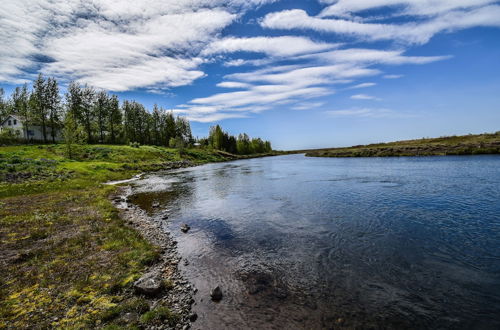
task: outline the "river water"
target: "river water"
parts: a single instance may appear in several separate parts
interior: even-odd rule
[[[189,264],[180,263],[181,271],[198,289],[193,309],[199,316],[193,328],[206,329],[281,329],[379,328],[500,329],[500,156],[478,156],[399,158],[309,158],[299,154],[214,164],[151,174],[134,183],[134,202],[158,219],[168,214],[163,226],[177,239],[180,254]],[[208,292],[219,284],[225,297],[218,303],[212,302]],[[186,235],[179,230],[184,222],[192,228]]]

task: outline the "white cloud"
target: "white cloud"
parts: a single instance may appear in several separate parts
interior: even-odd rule
[[[318,108],[322,107],[325,103],[323,102],[302,102],[290,108],[293,110],[309,110]]]
[[[307,55],[311,58],[315,58],[319,60],[331,63],[344,63],[377,64],[399,65],[408,64],[426,64],[451,58],[449,55],[443,56],[404,56],[404,50],[384,50],[360,48],[349,48],[347,49],[342,49],[310,55]]]
[[[435,15],[459,9],[469,9],[497,2],[497,0],[323,0],[324,3],[335,3],[323,9],[319,16],[321,17],[332,16],[349,16],[353,13],[356,13],[371,9],[388,6],[402,9],[399,13],[406,15]]]
[[[393,110],[389,109],[381,108],[360,108],[358,109],[353,109],[337,110],[325,111],[326,114],[333,117],[348,117],[371,118],[408,118],[415,117],[415,115],[410,113],[401,112],[397,112]]]
[[[238,111],[237,108],[242,106],[263,105],[282,101],[291,102],[297,97],[304,98],[311,98],[326,95],[333,92],[332,91],[322,87],[314,87],[296,88],[295,86],[277,85],[261,85],[245,91],[242,91],[216,94],[208,97],[192,99],[190,103],[201,105],[215,105],[220,107],[225,110],[229,110]]]
[[[229,81],[225,81],[227,82],[222,82],[217,84],[216,86],[218,87],[227,88],[233,88],[238,89],[243,88],[247,88],[251,86],[250,84],[239,82]]]
[[[386,79],[398,79],[403,77],[405,75],[395,74],[387,74],[389,75],[384,75],[383,78]]]
[[[185,116],[190,121],[206,123],[218,121],[227,119],[236,118],[246,118],[249,116],[245,114],[235,113],[213,113],[215,114],[203,115],[195,115],[189,114]]]
[[[241,113],[258,112],[272,109],[287,104],[300,102],[291,109],[298,110],[322,106],[321,102],[301,102],[305,100],[336,93],[331,84],[348,82],[354,78],[374,75],[380,73],[378,70],[361,67],[356,65],[348,64],[309,66],[303,65],[291,65],[273,66],[248,72],[231,74],[224,77],[227,81],[219,83],[218,87],[240,88],[244,90],[217,94],[206,97],[193,99],[183,108],[183,112],[190,116],[195,113],[197,119],[205,117],[200,108],[206,112],[206,108],[220,113],[231,113],[236,112]],[[206,117],[215,118],[207,114]]]
[[[307,86],[323,84],[331,84],[337,82],[345,82],[345,79],[375,75],[381,72],[379,70],[356,66],[349,64],[335,64],[337,65],[314,66],[308,66],[276,67],[272,69],[276,72],[270,72],[266,70],[259,70],[252,72],[232,74],[227,76],[227,78],[236,79],[247,82],[263,82],[277,84],[290,84],[291,82],[295,85],[303,86]]]
[[[266,28],[275,29],[292,30],[297,29],[333,33],[369,40],[395,40],[402,43],[419,44],[423,44],[427,42],[436,34],[442,32],[451,32],[457,30],[480,26],[489,26],[500,27],[500,6],[495,5],[491,5],[467,10],[458,10],[447,12],[427,20],[420,22],[405,23],[401,24],[366,23],[348,19],[328,19],[310,16],[303,10],[298,9],[288,10],[267,14],[261,22],[261,26]]]
[[[357,94],[353,95],[349,98],[356,100],[381,100],[381,99],[376,97],[364,94]]]
[[[165,88],[189,84],[204,75],[198,68],[204,61],[197,55],[208,43],[212,42],[218,33],[248,9],[275,0],[256,0],[252,1],[236,0],[229,1],[217,0],[188,0],[184,1],[170,0],[135,1],[121,0],[95,0],[88,2],[77,0],[4,0],[0,10],[0,81],[19,82],[24,77],[31,78],[30,72],[39,71],[65,79],[77,79],[103,89],[121,91],[145,87]]]
[[[208,55],[220,53],[249,52],[263,53],[270,56],[291,56],[318,52],[338,47],[338,44],[318,43],[304,37],[286,36],[279,37],[264,37],[238,38],[230,37],[214,41],[202,53]]]
[[[224,66],[231,67],[241,66],[246,64],[247,62],[246,60],[240,59],[236,59],[234,60],[230,60],[223,63]]]
[[[361,83],[350,87],[347,89],[356,89],[372,87],[376,85],[377,84],[372,82],[368,82],[366,83]]]

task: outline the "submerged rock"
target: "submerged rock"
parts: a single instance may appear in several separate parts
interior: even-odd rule
[[[161,292],[163,288],[163,284],[162,277],[159,271],[153,271],[145,274],[134,283],[134,287],[137,292],[148,295],[156,295]]]
[[[212,290],[210,294],[212,300],[215,301],[221,301],[223,296],[222,291],[218,285],[217,287]]]
[[[187,224],[182,224],[181,226],[181,230],[183,233],[187,233],[190,229],[190,226]]]

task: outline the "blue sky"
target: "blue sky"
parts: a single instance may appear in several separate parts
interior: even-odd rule
[[[129,1],[125,0],[5,0],[0,9],[0,86],[8,92],[17,85],[32,80],[38,72],[57,77],[64,87],[69,81],[74,80],[116,93],[123,99],[134,99],[151,108],[154,103],[191,119],[194,136],[205,136],[210,126],[218,123],[231,133],[245,132],[271,140],[275,148],[291,149],[341,146],[412,138],[499,131],[500,124],[500,2],[488,0],[312,0],[308,1],[242,0]]]

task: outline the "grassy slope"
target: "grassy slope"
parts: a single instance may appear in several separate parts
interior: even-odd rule
[[[484,154],[500,154],[500,131],[492,134],[486,134],[444,137],[402,141],[356,146],[344,148],[336,148],[312,150],[306,151],[306,156],[323,157],[375,157],[398,156],[420,156],[443,155],[461,155]]]
[[[0,328],[45,328],[49,327],[78,328],[120,324],[120,316],[128,311],[144,316],[135,322],[126,322],[131,328],[144,322],[153,322],[159,318],[145,317],[158,311],[149,311],[145,301],[130,294],[131,285],[158,256],[159,251],[124,224],[108,199],[116,188],[101,184],[107,181],[128,178],[137,173],[162,168],[168,162],[186,159],[196,163],[222,161],[235,157],[218,152],[199,150],[188,150],[181,156],[177,150],[158,147],[143,146],[139,148],[124,146],[78,146],[76,160],[66,159],[63,145],[23,146],[0,147]]]

